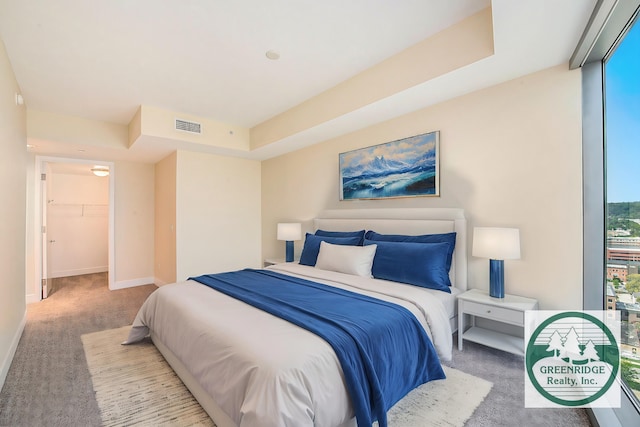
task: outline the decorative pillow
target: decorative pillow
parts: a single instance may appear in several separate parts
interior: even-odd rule
[[[399,282],[443,291],[449,293],[451,284],[446,266],[448,243],[426,243],[371,241],[365,239],[364,246],[377,245],[371,273],[375,278]]]
[[[360,237],[341,237],[317,236],[306,232],[305,240],[299,263],[303,265],[315,266],[319,251],[321,242],[325,241],[329,243],[340,245],[349,245],[354,246],[359,245]]]
[[[315,233],[316,236],[340,237],[342,238],[347,237],[358,237],[361,239],[359,245],[362,245],[364,241],[365,230],[343,232],[341,231],[329,231],[318,229]]]
[[[365,239],[373,241],[405,242],[424,243],[448,243],[449,245],[447,252],[447,262],[446,267],[448,273],[451,266],[453,253],[455,248],[456,238],[456,232],[437,234],[430,234],[413,236],[409,235],[380,234],[370,230],[366,232]]]
[[[367,246],[353,246],[337,245],[322,241],[320,247],[315,267],[320,269],[333,271],[365,277],[372,277],[371,271],[376,248],[375,244]]]

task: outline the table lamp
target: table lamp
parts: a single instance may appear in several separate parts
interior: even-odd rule
[[[490,296],[496,298],[504,298],[504,259],[520,259],[520,248],[519,229],[511,228],[481,227],[475,227],[473,235],[473,244],[472,255],[477,257],[490,258]]]
[[[286,255],[285,262],[292,262],[294,257],[294,245],[293,241],[301,239],[301,223],[277,223],[277,240],[284,240],[286,243]]]

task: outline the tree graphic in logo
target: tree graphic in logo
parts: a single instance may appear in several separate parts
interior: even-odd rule
[[[555,331],[551,334],[549,345],[546,351],[554,351],[554,357],[560,357],[561,352],[564,349],[563,344],[564,340],[563,339],[560,335],[557,330],[553,330]]]
[[[583,312],[561,312],[543,321],[531,335],[526,349],[525,360],[528,378],[538,392],[548,400],[556,404],[566,406],[584,406],[603,396],[613,383],[618,372],[620,355],[617,340],[606,325],[595,317]]]
[[[597,350],[593,341],[589,340],[587,343],[583,352],[583,355],[587,360],[592,361],[599,361],[600,359]]]
[[[580,350],[580,339],[574,327],[571,327],[568,333],[563,338],[556,328],[549,339],[549,344],[546,350],[547,352],[554,351],[554,358],[567,358],[569,362],[578,361],[599,361],[600,359],[595,345],[590,338],[583,347],[585,348]]]
[[[581,354],[582,352],[580,348],[579,338],[577,333],[573,327],[572,327],[565,337],[563,349],[563,355],[567,357],[569,364],[576,360],[581,360]]]

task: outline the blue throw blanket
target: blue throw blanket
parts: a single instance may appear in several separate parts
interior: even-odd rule
[[[267,270],[245,270],[189,278],[286,320],[312,332],[326,340],[333,348],[341,364],[359,427],[369,427],[377,419],[380,427],[386,427],[386,412],[412,389],[430,380],[446,378],[433,345],[420,324],[411,312],[399,305],[345,290]]]

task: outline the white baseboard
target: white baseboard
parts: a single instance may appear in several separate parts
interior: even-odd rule
[[[112,287],[110,286],[109,290],[115,290],[122,289],[139,286],[150,284],[154,284],[154,277],[146,277],[144,278],[132,279],[128,280],[120,281],[115,282]]]
[[[40,302],[42,300],[41,295],[37,294],[27,294],[26,297],[26,304],[31,304],[36,302]]]
[[[24,330],[26,323],[26,309],[23,317],[14,335],[11,345],[0,366],[0,391],[3,386],[5,381],[10,367],[16,352],[18,344]]]
[[[95,267],[90,267],[75,269],[52,272],[50,272],[49,278],[57,278],[74,276],[81,275],[99,273],[106,272],[110,271],[108,266],[97,266]]]

